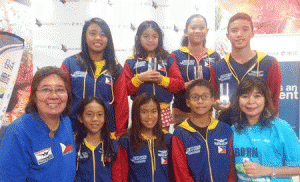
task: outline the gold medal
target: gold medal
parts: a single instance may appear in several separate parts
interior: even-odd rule
[[[52,130],[49,128],[50,130],[49,135],[50,140],[51,139],[55,137],[55,133],[59,127],[60,123],[58,123],[58,124],[54,130]]]

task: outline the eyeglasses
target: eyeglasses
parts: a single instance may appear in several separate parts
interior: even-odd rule
[[[51,89],[46,87],[45,88],[37,89],[37,91],[46,96],[50,95],[51,93],[56,92],[54,93],[60,96],[64,96],[67,92],[68,91],[64,88]]]
[[[203,100],[207,100],[211,98],[211,95],[207,95],[209,94],[205,95],[192,95],[188,98],[193,101],[197,101],[201,98]]]

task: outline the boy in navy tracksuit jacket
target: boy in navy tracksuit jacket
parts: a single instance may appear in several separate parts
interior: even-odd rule
[[[213,89],[209,82],[204,80],[196,80],[187,87],[186,92],[186,100],[187,106],[191,108],[191,113],[190,117],[180,124],[175,130],[172,139],[172,159],[175,177],[176,181],[192,182],[196,181],[197,182],[213,182],[236,181],[236,173],[234,167],[232,144],[232,139],[233,133],[230,127],[226,124],[218,121],[218,120],[211,118],[211,109],[214,103]]]

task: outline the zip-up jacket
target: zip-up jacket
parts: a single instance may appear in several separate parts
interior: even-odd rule
[[[242,79],[250,76],[261,77],[267,84],[270,91],[272,100],[275,108],[278,112],[279,102],[280,90],[282,79],[280,67],[279,62],[273,57],[269,56],[264,53],[260,52],[256,52],[257,54],[257,59],[253,65],[250,68],[244,75]],[[239,80],[237,75],[235,71],[230,63],[230,54],[226,55],[221,61],[214,65],[211,74],[211,83],[217,93],[216,98],[219,98],[219,89],[220,83],[229,83],[229,97],[231,102],[234,97],[236,90],[238,86],[242,80]]]
[[[111,173],[113,162],[115,161],[103,161],[103,142],[101,142],[93,151],[93,148],[89,143],[85,142],[82,143],[76,146],[77,155],[76,178],[75,182],[111,182],[112,180],[112,171]],[[119,147],[119,145],[117,141],[113,140],[112,141],[113,149],[117,154]]]
[[[232,141],[233,133],[230,127],[226,124],[212,118],[207,130],[206,139],[204,139],[200,133],[190,126],[187,120],[180,124],[175,130],[172,139],[172,159],[175,177],[176,181],[183,182],[213,182],[236,181],[236,173],[234,167],[234,160],[232,146]]]
[[[180,49],[173,52],[171,54],[172,59],[177,62],[180,72],[184,80],[184,82],[188,82],[195,79],[195,72],[197,69],[197,72],[200,65],[202,68],[203,75],[203,79],[209,81],[211,76],[210,72],[211,68],[212,64],[213,65],[220,60],[220,55],[216,52],[208,48],[206,54],[202,57],[200,62],[197,62],[194,56],[192,55],[187,47],[181,47]],[[186,112],[190,112],[190,110],[186,105],[185,92],[183,89],[181,92],[174,94],[174,102],[172,107],[180,109],[182,111]]]
[[[126,61],[124,65],[123,69],[115,85],[119,91],[115,96],[115,112],[116,122],[120,124],[122,129],[119,131],[125,132],[127,128],[129,112],[128,107],[128,97],[126,96],[131,96],[131,99],[134,99],[138,94],[143,93],[150,93],[156,96],[160,103],[170,104],[173,98],[173,94],[180,91],[184,89],[184,82],[179,71],[177,63],[170,58],[167,60],[157,60],[157,71],[163,76],[161,84],[147,83],[148,82],[143,83],[137,78],[137,74],[144,72],[148,70],[148,59],[136,59],[131,55]],[[116,136],[121,134],[117,131]]]
[[[0,147],[0,181],[3,182],[25,182],[23,181],[46,182],[60,181],[65,182],[74,181],[76,157],[75,146],[70,120],[67,116],[60,116],[60,124],[52,139],[49,136],[50,129],[49,128],[40,117],[38,113],[32,112],[33,113],[24,114],[16,119],[15,121],[8,126],[2,140]]]
[[[113,105],[114,101],[114,93],[113,86],[115,81],[109,72],[108,73],[107,64],[103,67],[98,78],[96,80],[93,72],[91,68],[87,68],[87,70],[82,70],[80,62],[84,61],[80,54],[77,54],[72,56],[65,59],[61,67],[61,69],[65,72],[71,87],[72,94],[71,113],[69,116],[71,120],[73,129],[75,131],[77,131],[77,124],[76,120],[77,116],[76,117],[77,109],[79,104],[85,97],[94,96],[100,97],[103,100],[108,111],[109,128],[111,132],[115,131],[115,124],[114,109]],[[117,69],[121,70],[121,65],[117,64]]]
[[[166,148],[159,147],[155,147],[155,143],[156,139],[150,139],[144,136],[144,140],[142,145],[139,151],[135,152],[133,148],[130,145],[130,135],[126,135],[120,138],[120,147],[115,166],[120,166],[117,168],[113,168],[114,174],[114,181],[125,182],[125,181],[132,182],[141,182],[139,181],[148,182],[169,182],[170,174],[169,148],[171,139],[171,134],[165,134],[166,144]],[[116,172],[118,168],[118,173]]]

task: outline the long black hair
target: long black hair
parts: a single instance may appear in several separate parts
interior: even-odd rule
[[[86,33],[88,28],[91,24],[95,24],[99,26],[101,28],[105,35],[107,39],[107,44],[104,50],[103,57],[106,61],[106,65],[108,66],[108,70],[110,74],[111,74],[113,78],[117,79],[120,73],[120,72],[117,68],[117,62],[115,57],[115,53],[113,41],[110,29],[108,25],[103,19],[97,18],[93,18],[87,21],[86,21],[83,27],[81,41],[81,47],[82,51],[80,54],[81,56],[84,60],[84,62],[81,62],[81,64],[85,70],[89,69],[90,66],[94,72],[96,69],[94,63],[89,54],[88,46],[86,40]]]
[[[82,118],[84,112],[87,105],[93,102],[96,102],[104,108],[104,124],[101,129],[101,138],[103,142],[104,161],[108,161],[105,159],[114,159],[116,156],[116,151],[113,150],[113,148],[109,130],[108,125],[108,113],[103,100],[98,97],[92,97],[87,97],[81,101],[78,107],[77,114],[78,118]],[[75,138],[76,142],[77,147],[78,146],[83,143],[84,139],[87,135],[87,131],[88,132],[83,123],[79,122],[79,119],[77,120],[78,126],[78,131]]]
[[[185,32],[187,32],[190,24],[193,19],[196,18],[202,18],[204,21],[206,25],[207,28],[207,21],[205,17],[199,14],[195,14],[193,15],[192,15],[187,19],[186,24],[184,31]],[[183,36],[182,39],[181,46],[187,46],[188,44],[188,38],[187,36]],[[206,38],[203,43],[203,46],[205,46],[206,42]]]
[[[141,123],[140,110],[141,106],[150,102],[153,101],[156,105],[158,112],[158,120],[156,124],[153,129],[153,133],[156,137],[157,139],[155,143],[156,146],[160,146],[165,147],[166,143],[163,131],[162,132],[161,119],[161,112],[160,105],[156,97],[153,95],[149,93],[142,93],[136,97],[132,105],[132,111],[131,116],[132,122],[132,126],[129,132],[130,134],[130,144],[136,152],[140,149],[143,143],[143,139],[141,133],[143,126],[142,121]]]
[[[236,126],[237,131],[240,131],[249,125],[247,118],[245,114],[241,109],[239,104],[239,100],[240,98],[243,94],[247,94],[251,92],[255,89],[257,89],[260,94],[265,98],[265,105],[262,113],[259,120],[259,124],[264,127],[269,125],[272,120],[276,115],[276,112],[273,105],[271,98],[269,89],[267,85],[261,78],[257,77],[245,77],[237,89],[235,97],[231,106],[231,107],[233,111],[233,122]]]
[[[155,50],[155,55],[158,59],[159,60],[164,60],[168,58],[169,54],[163,47],[163,33],[161,29],[158,24],[154,21],[150,20],[151,21],[145,21],[140,24],[137,30],[136,36],[135,36],[134,55],[135,59],[140,58],[146,59],[148,55],[147,51],[144,49],[141,43],[141,37],[143,33],[146,29],[151,28],[158,34],[158,45],[156,49]]]

